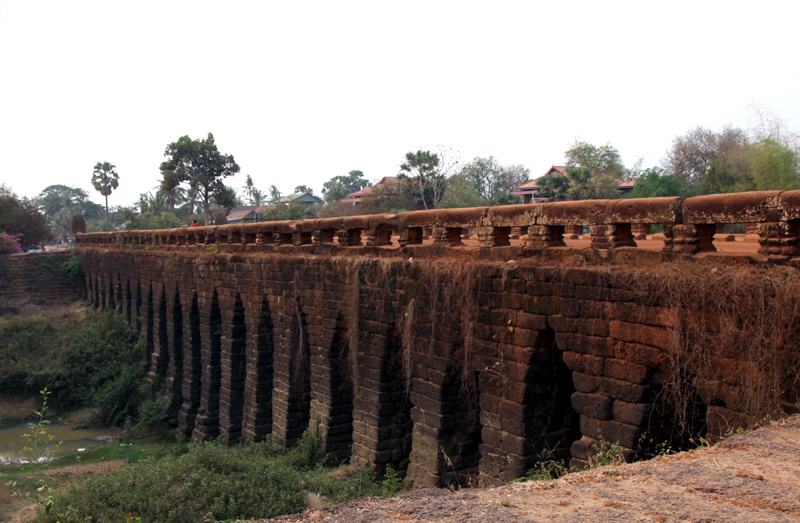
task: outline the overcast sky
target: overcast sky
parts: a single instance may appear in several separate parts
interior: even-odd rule
[[[536,178],[554,164],[562,164],[564,151],[576,140],[617,147],[628,167],[641,158],[644,166],[657,165],[675,137],[698,125],[718,130],[728,123],[745,129],[753,123],[754,105],[783,119],[790,130],[800,131],[799,1],[693,2],[375,1],[92,1],[0,0],[0,182],[31,198],[51,183],[83,187],[98,204],[103,197],[90,186],[93,164],[104,160],[116,164],[121,186],[109,198],[110,205],[129,205],[158,185],[165,146],[184,135],[199,139],[212,132],[222,153],[234,155],[242,173],[225,181],[240,190],[248,173],[262,191],[275,183],[284,194],[303,183],[319,192],[327,179],[360,168],[371,181],[396,173],[406,151],[447,147],[464,161],[492,155],[503,164],[524,164]]]

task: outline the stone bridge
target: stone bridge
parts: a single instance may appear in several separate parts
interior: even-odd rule
[[[190,228],[78,235],[77,247],[85,272],[86,296],[98,307],[118,310],[142,331],[150,375],[164,377],[168,391],[170,422],[196,441],[221,437],[228,443],[260,441],[268,436],[288,449],[310,428],[320,430],[325,450],[337,459],[360,458],[382,473],[389,465],[421,486],[437,486],[479,476],[489,483],[518,478],[543,458],[569,458],[580,464],[606,442],[616,442],[633,453],[654,437],[684,442],[691,436],[711,437],[764,415],[797,410],[799,372],[797,266],[800,190],[697,197],[581,201]]]

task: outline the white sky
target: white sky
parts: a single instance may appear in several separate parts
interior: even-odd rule
[[[700,124],[717,131],[725,124],[746,128],[753,123],[753,104],[782,118],[790,130],[800,131],[799,1],[658,2],[410,1],[136,1],[0,0],[0,180],[21,195],[32,197],[52,183],[83,187],[98,204],[104,200],[90,185],[93,164],[101,160],[116,164],[121,186],[109,198],[110,205],[129,205],[158,185],[165,146],[185,134],[198,139],[212,132],[222,153],[233,154],[242,172],[225,182],[240,189],[247,173],[263,191],[275,183],[285,195],[301,183],[319,191],[326,180],[359,168],[372,181],[395,174],[406,152],[419,149],[452,148],[465,163],[477,156],[495,156],[502,164],[524,164],[534,177],[563,162],[563,152],[576,140],[616,146],[628,167],[642,157],[644,166],[657,165],[675,137]]]

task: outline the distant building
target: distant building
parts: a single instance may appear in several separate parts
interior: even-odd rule
[[[398,183],[398,177],[391,177],[387,176],[382,178],[378,183],[355,192],[348,194],[346,198],[341,201],[356,205],[360,204],[365,198],[375,194],[376,191],[383,189],[394,188]]]
[[[255,221],[257,206],[236,206],[227,213],[226,217],[228,224],[245,223]]]
[[[305,192],[297,193],[291,195],[282,197],[278,200],[278,204],[302,204],[306,206],[319,205],[323,204],[323,200],[313,194],[309,191]]]
[[[538,197],[537,194],[541,187],[539,183],[543,178],[549,175],[556,174],[563,176],[567,175],[566,166],[552,166],[541,178],[526,182],[513,188],[510,194],[523,196],[524,204],[548,201],[548,198]],[[631,192],[635,185],[635,179],[625,180],[616,178],[616,190],[621,194],[626,194]]]

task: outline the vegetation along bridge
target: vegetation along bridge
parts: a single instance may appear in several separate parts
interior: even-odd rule
[[[320,429],[325,450],[337,459],[360,458],[380,472],[391,466],[421,486],[441,485],[479,476],[489,483],[521,477],[541,459],[568,458],[578,465],[610,441],[641,455],[667,440],[676,448],[699,436],[710,438],[768,415],[797,411],[800,361],[798,313],[800,190],[695,197],[580,201],[148,231],[79,234],[76,249],[84,266],[86,295],[99,307],[118,310],[142,330],[151,374],[165,378],[170,399],[169,420],[196,441],[221,436],[228,442],[254,442],[270,436],[283,447],[293,446],[307,428]]]

